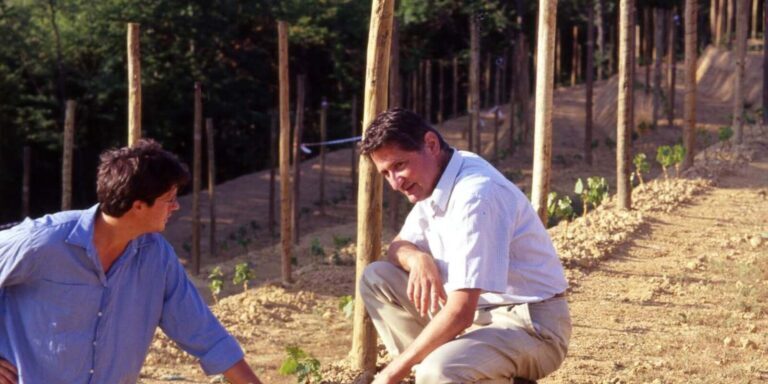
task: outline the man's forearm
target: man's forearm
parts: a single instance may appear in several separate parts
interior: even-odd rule
[[[230,383],[235,384],[261,384],[258,378],[245,361],[244,359],[239,361],[232,366],[223,373],[223,375]]]
[[[412,243],[404,240],[400,240],[399,237],[393,240],[388,249],[387,256],[390,262],[400,267],[406,271],[410,271],[410,268],[408,260],[413,256],[424,252],[422,251]]]

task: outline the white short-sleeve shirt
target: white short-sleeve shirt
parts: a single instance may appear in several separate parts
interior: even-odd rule
[[[410,212],[399,234],[400,238],[410,242],[434,256],[447,292],[465,288],[482,289],[480,305],[535,302],[547,299],[566,290],[567,285],[562,266],[549,236],[525,195],[511,182],[486,161],[473,153],[455,150],[430,197],[417,203]]]

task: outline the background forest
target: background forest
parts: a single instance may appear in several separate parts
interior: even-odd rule
[[[22,147],[31,147],[31,212],[33,216],[58,210],[60,202],[62,136],[65,100],[76,100],[73,207],[82,209],[95,201],[95,169],[101,150],[126,144],[127,109],[126,22],[140,22],[144,137],[154,138],[191,165],[193,112],[193,82],[202,82],[205,117],[213,119],[216,130],[217,182],[269,167],[271,111],[277,106],[277,19],[289,21],[291,76],[307,74],[304,141],[318,141],[320,100],[328,98],[328,139],[346,137],[350,134],[352,98],[361,94],[370,6],[367,0],[176,1],[122,0],[85,1],[79,0],[0,0],[0,202],[0,223],[20,219]],[[515,76],[515,70],[506,64],[517,33],[535,42],[535,2],[516,0],[461,1],[457,0],[401,0],[398,5],[400,72],[404,85],[425,59],[445,61],[445,117],[465,111],[466,72],[469,45],[468,16],[480,19],[482,59],[485,66],[499,65],[502,78]],[[616,0],[599,1],[598,33],[604,54],[597,53],[598,74],[612,74]],[[562,0],[558,6],[558,27],[562,31],[562,57],[571,57],[571,26],[587,22],[587,0]],[[447,89],[453,80],[449,64],[456,57],[460,64],[457,101]],[[677,5],[678,1],[638,1],[638,8]],[[571,60],[564,60],[556,77],[564,81],[572,65]],[[409,105],[409,86],[403,86],[404,105]],[[706,20],[708,7],[700,6],[700,19]],[[433,103],[437,103],[436,81],[432,81]],[[487,88],[482,105],[491,105]],[[528,44],[531,65],[535,43]],[[584,61],[585,51],[576,56]]]

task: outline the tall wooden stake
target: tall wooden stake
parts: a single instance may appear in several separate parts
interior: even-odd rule
[[[387,109],[387,99],[390,50],[394,0],[373,0],[370,22],[366,70],[364,114],[363,122],[364,130],[376,116]],[[360,178],[358,200],[356,283],[360,281],[364,268],[373,261],[377,259],[381,252],[382,208],[382,179],[369,157],[360,156]],[[353,344],[351,353],[353,360],[353,367],[366,372],[371,377],[376,365],[376,335],[370,318],[365,311],[362,298],[356,294],[353,324]],[[358,286],[355,292],[359,292]]]
[[[586,71],[585,86],[586,90],[585,121],[585,131],[583,147],[584,151],[584,161],[591,166],[592,162],[592,141],[593,119],[593,88],[594,66],[594,49],[595,29],[594,25],[595,17],[595,7],[590,6],[588,9],[587,34],[586,41],[587,50],[586,57]],[[595,4],[599,3],[597,0]]]
[[[676,15],[677,9],[673,8],[669,13],[668,22],[668,47],[667,47],[668,83],[669,88],[667,102],[667,107],[668,123],[671,128],[674,122],[675,100],[676,66],[675,53],[676,31],[676,27],[674,19]]]
[[[458,110],[458,87],[459,81],[458,60],[458,56],[454,56],[452,60],[452,79],[453,83],[452,90],[452,115],[454,118],[458,116],[459,111]]]
[[[652,118],[653,129],[658,128],[658,122],[661,116],[662,110],[662,68],[663,46],[663,41],[664,11],[660,8],[654,8],[653,12],[655,29],[654,30],[654,49],[655,49],[653,73],[653,95]]]
[[[571,86],[575,86],[577,82],[577,77],[579,61],[578,48],[578,43],[579,45],[578,38],[578,26],[574,25],[572,29],[572,60],[571,77],[570,82],[571,80]]]
[[[693,165],[696,148],[695,142],[696,116],[696,90],[697,86],[696,81],[697,45],[697,7],[696,0],[685,0],[685,14],[684,18],[685,26],[685,69],[684,80],[685,84],[683,117],[684,121],[683,134],[683,143],[686,150],[686,155],[683,164],[683,168],[685,169]]]
[[[128,23],[127,28],[127,51],[128,57],[127,61],[128,67],[128,145],[133,146],[141,137],[141,77],[140,54],[140,28],[138,23]]]
[[[425,70],[424,72],[425,82],[424,80],[425,91],[425,108],[424,117],[427,123],[431,124],[432,120],[432,61],[428,59],[424,61]]]
[[[468,104],[470,115],[469,150],[481,155],[480,143],[479,128],[480,92],[480,34],[477,16],[473,13],[469,15],[470,23],[470,63]]]
[[[26,144],[23,148],[23,157],[22,190],[21,219],[29,217],[30,213],[30,187],[31,165],[31,148]]]
[[[75,121],[75,116],[76,102],[72,100],[67,100],[66,103],[63,142],[62,180],[62,193],[61,210],[70,210],[72,207],[72,178],[73,156]]]
[[[287,22],[278,20],[279,89],[279,107],[280,130],[279,146],[280,180],[280,206],[282,258],[281,257],[282,271],[282,281],[284,285],[292,283],[291,268],[291,261],[293,248],[292,241],[292,214],[290,168],[290,133],[289,96],[289,76]]]
[[[200,214],[200,195],[201,185],[202,163],[202,103],[201,84],[198,82],[194,82],[194,110],[193,133],[193,178],[192,176],[193,188],[192,219],[192,263],[194,275],[199,275],[201,264],[201,237]]]
[[[357,194],[357,183],[358,185],[357,176],[356,163],[358,162],[357,155],[356,146],[354,143],[351,148],[351,155],[350,174],[351,188],[353,196]],[[350,120],[351,124],[351,137],[357,136],[358,132],[357,126],[360,120],[358,114],[357,110],[358,102],[357,94],[352,95],[351,110],[351,116]]]
[[[400,67],[399,42],[399,23],[396,17],[393,21],[393,29],[390,53],[391,59],[389,73],[389,104],[388,108],[392,109],[401,107]],[[400,224],[400,208],[402,197],[399,192],[395,191],[390,188],[385,188],[389,191],[388,195],[391,229],[396,232]]]
[[[271,110],[269,115],[270,119],[270,180],[269,197],[268,226],[271,239],[275,237],[276,216],[275,203],[275,168],[277,165],[277,154],[279,150],[278,145],[277,113],[273,110]]]
[[[305,83],[306,75],[302,74],[297,76],[297,96],[296,103],[293,142],[293,179],[292,183],[293,191],[292,197],[293,239],[295,245],[298,245],[300,240],[300,231],[301,191],[301,152],[300,145],[302,141],[303,133],[304,106],[305,96]]]
[[[764,48],[768,46],[768,0],[763,0],[762,12],[763,18],[763,36],[762,40],[764,49],[763,50],[763,90],[768,89],[768,49]],[[762,97],[762,109],[763,125],[768,125],[768,92],[764,91]]]
[[[534,137],[534,150],[532,188],[532,204],[543,224],[547,222],[547,197],[549,192],[550,182],[552,147],[552,104],[553,92],[554,50],[556,23],[557,0],[539,0],[538,35],[536,86]]]
[[[734,134],[733,138],[735,143],[740,144],[743,142],[743,135],[744,95],[744,85],[748,21],[748,11],[749,7],[748,0],[738,0],[737,10],[735,48],[736,66],[736,75],[734,81],[733,116],[733,122]]]
[[[325,215],[324,203],[325,199],[325,169],[326,145],[321,143],[320,152],[320,171],[319,194],[319,210],[321,215]],[[325,143],[327,136],[327,130],[326,126],[328,102],[324,96],[321,103],[320,130],[321,138],[321,142]]]
[[[439,73],[438,86],[438,100],[437,123],[440,129],[442,127],[444,116],[444,70],[445,68],[444,61],[438,60]]]
[[[631,31],[634,27],[633,9],[632,0],[621,0],[619,8],[620,15],[619,28],[619,60],[617,130],[617,204],[618,209],[627,210],[631,208],[630,162],[631,154],[631,110],[633,101],[632,62],[631,57],[632,35]]]
[[[209,222],[209,250],[211,258],[217,258],[216,235],[216,224],[215,201],[215,163],[214,140],[214,131],[213,120],[210,118],[206,118],[206,136],[207,146],[208,168]]]

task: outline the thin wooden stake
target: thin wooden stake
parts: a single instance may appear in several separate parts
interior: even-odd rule
[[[387,109],[387,100],[390,50],[394,0],[373,0],[370,22],[366,70],[364,112],[363,125],[366,129],[375,116]],[[359,282],[365,267],[381,255],[382,206],[382,180],[374,165],[368,156],[360,156],[360,178],[358,198],[356,282]],[[351,354],[353,361],[353,368],[366,372],[368,378],[372,377],[376,364],[376,335],[370,318],[366,313],[361,296],[356,294],[353,324],[353,342]],[[359,292],[359,287],[354,291]]]
[[[470,115],[469,138],[468,149],[480,155],[481,148],[480,143],[479,126],[480,92],[480,33],[477,17],[474,13],[469,15],[470,21],[470,60],[468,106]]]
[[[669,91],[668,89],[667,108],[667,114],[668,124],[671,128],[674,122],[675,100],[676,68],[675,52],[676,32],[676,27],[674,19],[676,14],[676,8],[674,8],[669,12],[668,23],[668,32],[667,61],[668,69],[667,76]]]
[[[302,74],[297,76],[297,98],[296,103],[293,142],[293,179],[292,183],[293,190],[292,199],[293,237],[294,245],[298,245],[300,240],[300,230],[301,196],[301,154],[300,145],[302,141],[303,135],[304,105],[305,97],[305,83],[306,75]]]
[[[532,187],[532,195],[531,200],[534,208],[543,224],[547,222],[547,198],[550,187],[551,159],[552,155],[552,102],[553,94],[554,50],[557,4],[557,0],[540,0],[539,4],[537,61],[538,65],[536,73],[536,87],[534,137],[534,155]]]
[[[356,144],[352,144],[351,149],[350,178],[352,195],[355,196],[357,193],[357,186],[358,182],[357,177],[357,167],[356,165],[358,161],[357,156],[357,148]],[[358,131],[357,127],[360,120],[358,116],[358,99],[357,94],[352,95],[351,110],[351,115],[350,119],[351,125],[351,137],[355,137],[358,135]]]
[[[432,120],[432,61],[428,59],[424,61],[424,65],[425,69],[424,72],[425,100],[424,117],[428,124],[431,124]]]
[[[459,78],[458,61],[458,57],[454,56],[452,60],[453,77],[452,82],[453,80],[452,93],[452,115],[454,118],[458,116],[459,111],[458,110],[458,90]]]
[[[198,82],[194,82],[194,110],[193,133],[193,177],[192,175],[193,189],[192,218],[192,263],[194,275],[199,275],[201,264],[201,237],[200,214],[200,195],[201,185],[202,163],[202,101],[201,84]]]
[[[290,164],[290,132],[289,99],[289,76],[287,22],[278,20],[279,92],[279,108],[280,130],[279,147],[281,210],[280,214],[281,224],[281,238],[282,252],[281,256],[282,272],[282,281],[284,285],[292,283],[291,269],[292,247],[292,232]]]
[[[748,0],[738,0],[736,20],[735,53],[736,68],[734,80],[733,113],[733,119],[732,124],[734,132],[733,141],[737,144],[742,144],[744,135],[744,93],[745,86],[744,82],[745,76],[745,66],[747,47],[748,10]]]
[[[270,119],[270,181],[269,194],[268,198],[269,202],[268,219],[268,226],[271,239],[275,237],[276,217],[275,200],[276,180],[275,169],[277,165],[277,154],[279,150],[278,145],[278,134],[277,119],[278,117],[274,110],[271,110],[269,115]]]
[[[62,181],[62,195],[61,210],[70,210],[72,207],[72,178],[73,156],[75,121],[75,116],[76,102],[72,100],[66,100],[65,119],[63,141]]]
[[[133,146],[141,137],[142,124],[141,119],[141,106],[142,102],[141,93],[141,76],[140,53],[140,28],[138,23],[128,23],[127,27],[128,81],[128,145]]]
[[[445,66],[443,61],[439,59],[438,64],[439,68],[438,91],[438,100],[437,123],[440,130],[442,127],[444,116],[444,68]]]
[[[23,148],[23,157],[22,190],[22,194],[21,215],[22,219],[30,216],[30,186],[31,164],[31,150],[29,146],[25,145]]]
[[[325,201],[325,169],[326,145],[321,143],[320,150],[320,171],[319,194],[319,210],[321,215],[325,215],[324,203]],[[327,112],[328,104],[327,99],[323,97],[321,104],[320,130],[321,138],[321,142],[325,142],[327,137],[326,126]]]
[[[212,118],[206,118],[206,125],[207,154],[208,160],[208,186],[209,208],[209,246],[210,258],[217,258],[216,235],[216,224],[215,201],[215,163],[214,140],[214,128]]]
[[[631,142],[630,135],[632,128],[630,124],[630,113],[633,97],[633,87],[631,65],[631,44],[633,24],[633,6],[631,0],[621,0],[619,10],[620,15],[619,32],[619,70],[617,128],[617,208],[627,210],[631,208],[630,162],[631,156]]]
[[[585,87],[586,91],[585,116],[585,131],[583,147],[584,153],[584,162],[590,165],[592,164],[592,142],[593,120],[593,92],[594,62],[594,49],[595,29],[594,25],[595,15],[595,8],[590,6],[588,9],[588,15],[586,45],[587,45]]]

